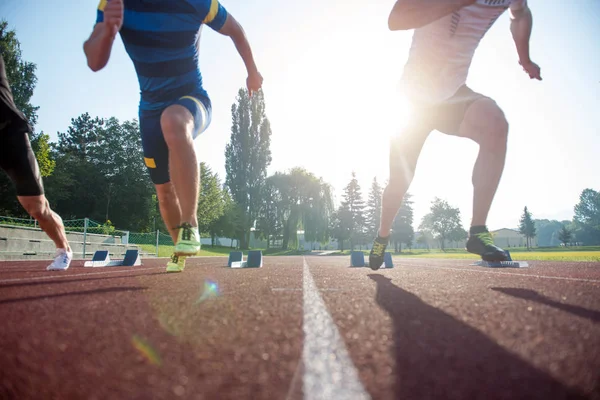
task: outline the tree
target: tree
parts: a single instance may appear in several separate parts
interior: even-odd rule
[[[36,70],[36,64],[29,62],[23,60],[20,44],[15,31],[8,28],[8,22],[4,19],[0,21],[0,53],[4,61],[8,82],[10,86],[16,108],[22,111],[32,128],[34,127],[37,121],[37,112],[39,107],[33,106],[30,101],[37,83]],[[19,217],[29,217],[17,200],[13,184],[5,173],[0,173],[0,212],[4,215],[9,215]],[[42,173],[52,172],[48,169],[43,169]],[[35,152],[36,147],[32,146]],[[42,158],[42,162],[46,161]]]
[[[425,231],[430,232],[440,243],[441,249],[445,251],[445,243],[449,238],[452,233],[462,228],[460,214],[460,209],[452,207],[446,201],[436,197],[432,203],[431,212],[424,216],[420,225],[419,229]]]
[[[259,214],[257,222],[257,231],[259,238],[267,240],[267,248],[270,248],[271,240],[274,243],[278,236],[282,234],[283,227],[279,218],[279,213],[278,208],[281,202],[280,195],[274,182],[273,177],[268,177],[263,188],[262,197],[263,203],[259,211]]]
[[[211,237],[213,246],[217,244],[216,241],[218,237],[224,237],[232,239],[231,247],[233,247],[233,240],[237,240],[238,242],[244,233],[241,226],[242,212],[237,204],[233,200],[228,190],[226,188],[221,190],[223,203],[223,213],[220,217],[213,221],[208,230]]]
[[[218,175],[212,172],[211,168],[206,163],[200,162],[200,183],[201,187],[198,202],[197,214],[199,231],[203,234],[210,234],[210,228],[214,221],[221,217],[224,213],[224,200]]]
[[[343,208],[348,210],[350,219],[349,221],[350,237],[349,236],[351,250],[354,250],[355,244],[364,242],[365,222],[365,218],[363,213],[365,208],[364,200],[362,198],[361,188],[356,177],[355,172],[352,172],[352,179],[345,188],[344,193],[344,199],[342,203]]]
[[[530,249],[531,245],[531,239],[536,236],[536,230],[531,213],[529,212],[526,206],[520,220],[519,231],[522,234],[526,237],[527,249]]]
[[[393,242],[395,251],[400,253],[402,250],[402,244],[406,244],[407,247],[411,247],[414,239],[413,218],[413,213],[411,197],[410,193],[406,193],[401,206],[393,222],[391,236],[391,241]]]
[[[600,244],[600,192],[588,188],[582,191],[579,202],[575,207],[575,213],[574,220],[576,228],[576,232],[577,240],[589,245],[595,245]]]
[[[250,237],[250,231],[255,222],[261,203],[261,193],[266,177],[266,171],[271,162],[270,140],[271,134],[270,123],[266,116],[264,98],[262,90],[250,97],[246,89],[240,89],[236,101],[232,106],[232,124],[230,140],[226,147],[226,183],[234,200],[243,212],[242,227],[245,233],[241,239],[241,249],[247,249]]]
[[[41,177],[47,177],[51,175],[56,165],[56,161],[52,158],[51,151],[50,137],[42,132],[37,135],[33,135],[31,142],[31,145],[36,157],[40,171]]]
[[[138,121],[126,121],[122,123],[115,118],[106,119],[92,118],[87,113],[72,120],[71,126],[63,133],[59,133],[59,142],[51,144],[56,165],[54,172],[45,182],[49,197],[58,213],[67,219],[88,217],[101,222],[110,219],[114,226],[136,231],[166,230],[162,224],[156,222],[157,204],[152,195],[155,191],[151,183],[143,159]]]
[[[536,234],[538,246],[543,247],[557,246],[560,242],[558,235],[560,231],[564,224],[560,221],[543,219],[535,219],[534,223],[536,230]]]
[[[268,178],[268,185],[273,187],[274,193],[270,194],[277,202],[275,209],[270,211],[282,227],[282,248],[287,249],[298,244],[297,233],[299,229],[304,229],[305,240],[309,242],[326,242],[329,238],[329,221],[333,212],[333,202],[330,185],[304,169],[296,167],[285,173],[279,172]],[[263,214],[264,221],[261,226],[265,226],[267,217]],[[266,211],[268,206],[263,204],[263,207]]]
[[[558,235],[559,239],[563,245],[568,246],[568,243],[570,243],[572,238],[572,232],[568,229],[566,225],[563,225],[561,230],[560,230]]]
[[[420,245],[425,246],[429,251],[429,242],[433,239],[430,232],[428,231],[421,231],[423,232],[419,232],[419,234],[417,238],[416,237],[416,242]]]
[[[36,64],[22,60],[22,54],[19,41],[15,30],[9,30],[7,20],[0,20],[0,52],[4,60],[8,82],[9,82],[16,107],[23,113],[31,126],[34,127],[37,122],[37,112],[39,107],[31,105],[30,101],[37,83],[36,70]]]
[[[368,235],[372,237],[376,236],[379,229],[381,215],[381,211],[382,195],[383,190],[377,181],[377,178],[375,177],[372,182],[371,188],[369,194],[367,203],[366,216],[366,230]]]
[[[345,241],[350,239],[351,235],[352,215],[350,210],[347,205],[342,204],[334,214],[333,214],[331,222],[331,231],[332,235],[338,242],[340,251],[343,251]]]
[[[458,227],[450,232],[447,237],[450,242],[454,242],[456,244],[468,238],[468,233],[462,226],[458,226]]]

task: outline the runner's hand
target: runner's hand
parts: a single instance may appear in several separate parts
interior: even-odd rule
[[[104,10],[104,21],[109,28],[109,30],[114,37],[118,33],[122,26],[123,20],[123,0],[108,0]]]
[[[258,71],[248,75],[247,82],[247,88],[250,95],[251,97],[253,92],[257,92],[261,89],[263,81],[263,78],[259,72]]]
[[[542,80],[541,75],[541,70],[539,66],[535,63],[531,61],[526,61],[528,62],[519,62],[519,63],[523,68],[523,69],[529,76],[532,79]]]

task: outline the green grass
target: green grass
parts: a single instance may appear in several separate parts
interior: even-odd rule
[[[560,247],[552,248],[537,248],[529,251],[524,248],[509,248],[513,260],[544,261],[577,261],[600,262],[600,246],[588,246],[582,247],[564,248]],[[400,253],[391,252],[394,257],[421,258],[450,259],[479,259],[479,257],[464,250],[460,249],[448,249],[444,252],[438,249],[433,249],[430,251],[420,249],[416,249],[411,251],[404,251]],[[336,252],[331,255],[350,255],[350,250],[345,250],[342,252]],[[362,250],[367,256],[370,250]]]
[[[518,260],[541,261],[577,261],[600,262],[600,246],[588,246],[584,247],[562,248],[563,247],[550,248],[538,248],[528,251],[524,248],[510,248],[509,250],[513,259]],[[448,249],[444,252],[438,249],[433,249],[429,251],[421,249],[413,249],[412,251],[406,250],[400,253],[392,253],[394,257],[423,258],[448,259],[479,259],[479,257],[467,252],[462,249]],[[229,247],[216,247],[204,246],[197,256],[216,256],[227,257],[231,251],[237,251]],[[287,256],[308,254],[311,252],[294,250],[285,250],[275,248],[271,249],[252,249],[255,250],[262,250],[264,256]],[[173,251],[173,246],[167,245],[160,245],[158,257],[170,257]],[[157,249],[152,245],[140,245],[144,252],[154,253]],[[345,250],[332,253],[333,256],[339,255],[350,256],[350,250]],[[243,254],[247,257],[248,251],[244,249]],[[362,250],[367,256],[370,250]]]
[[[219,246],[213,247],[207,246],[203,246],[197,256],[220,256],[227,257],[231,251],[238,251],[229,247],[223,247]],[[306,254],[306,252],[295,250],[284,250],[276,248],[272,249],[250,249],[253,250],[262,250],[264,256],[285,256]],[[173,246],[169,245],[159,245],[159,257],[171,257],[173,250]],[[144,252],[152,253],[156,253],[156,247],[153,245],[140,245],[140,246]],[[244,256],[247,256],[248,250],[243,251]]]

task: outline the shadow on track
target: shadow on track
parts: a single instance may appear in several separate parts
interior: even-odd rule
[[[98,289],[86,291],[70,292],[58,294],[52,294],[36,296],[0,300],[0,304],[6,304],[22,302],[29,301],[41,300],[53,298],[73,296],[92,295],[120,292],[145,290],[148,287],[116,287],[114,288],[108,288]]]
[[[549,375],[503,348],[481,332],[438,309],[429,305],[413,294],[396,286],[386,276],[370,274],[369,277],[377,283],[376,301],[392,318],[394,326],[394,348],[396,364],[395,399],[483,399],[487,400],[498,399],[548,400],[553,399],[586,399],[574,389],[566,387]]]
[[[600,322],[600,312],[590,310],[577,306],[558,302],[542,295],[533,290],[517,288],[511,288],[493,287],[492,290],[500,292],[513,297],[534,301],[546,305],[565,311],[580,317],[588,319],[594,322]]]
[[[122,278],[120,279],[128,278],[141,277],[157,275],[166,275],[166,272],[157,272],[153,273],[142,274],[132,275],[119,275],[117,274],[109,276],[93,277],[82,275],[82,279],[76,279],[62,278],[59,277],[54,280],[51,278],[47,280],[38,280],[31,282],[26,282],[10,283],[4,284],[0,283],[0,289],[13,287],[30,286],[45,286],[53,284],[74,283],[82,283],[80,282]],[[72,278],[78,277],[76,275],[71,275]]]

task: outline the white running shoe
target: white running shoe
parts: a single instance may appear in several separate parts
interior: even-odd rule
[[[54,260],[54,262],[47,267],[47,270],[64,270],[68,269],[72,260],[73,256],[72,251],[64,249],[56,249],[56,254]]]

